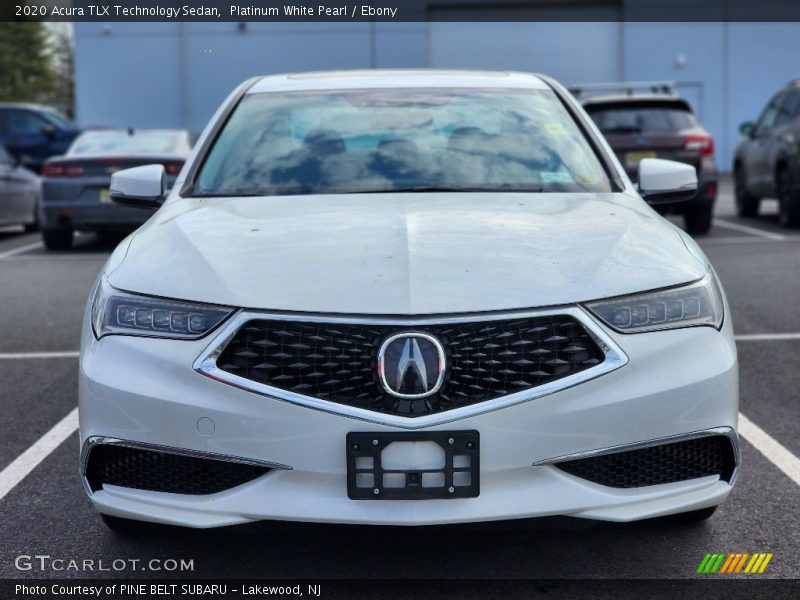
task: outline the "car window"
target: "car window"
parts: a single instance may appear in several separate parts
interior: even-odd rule
[[[42,134],[42,128],[48,124],[48,122],[32,111],[26,110],[11,110],[9,114],[9,130],[11,134],[21,135],[36,134]]]
[[[776,117],[775,126],[778,127],[790,123],[796,118],[797,118],[800,107],[800,90],[796,90],[792,89],[786,93],[781,103]]]
[[[697,127],[698,123],[692,112],[686,107],[680,105],[663,103],[636,103],[627,101],[613,104],[589,105],[585,108],[589,114],[603,133],[626,133],[678,131]]]
[[[77,129],[77,125],[72,121],[54,109],[48,108],[42,111],[43,116],[59,128],[68,130],[73,129]]]
[[[598,158],[579,127],[551,90],[378,89],[291,93],[264,93],[245,96],[216,140],[200,172],[194,191],[200,195],[256,195],[344,193],[434,189],[460,190],[611,191],[611,183]]]
[[[83,133],[75,140],[67,152],[67,156],[88,155],[127,156],[148,155],[183,156],[187,155],[191,149],[188,142],[188,137],[185,132],[166,130],[102,130]]]
[[[784,98],[785,94],[784,92],[780,92],[767,105],[757,121],[756,128],[756,134],[765,134],[774,128],[779,114],[779,108]]]
[[[0,134],[8,134],[8,115],[10,111],[6,110],[0,109]]]

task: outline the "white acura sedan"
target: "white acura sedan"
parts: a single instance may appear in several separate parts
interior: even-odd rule
[[[129,527],[136,520],[209,528],[264,519],[369,524],[420,525],[562,515],[621,522],[686,512],[689,519],[707,518],[732,490],[739,460],[737,436],[737,358],[729,312],[714,270],[693,240],[650,209],[649,203],[687,200],[698,184],[693,167],[656,159],[642,159],[634,186],[580,106],[558,83],[539,75],[488,72],[366,71],[272,76],[249,80],[233,92],[213,117],[170,192],[162,164],[115,172],[110,188],[117,203],[160,208],[146,224],[120,244],[102,270],[85,310],[80,367],[81,474],[90,500],[111,527]]]

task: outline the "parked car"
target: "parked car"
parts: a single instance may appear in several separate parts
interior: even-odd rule
[[[13,155],[7,152],[4,147],[0,146],[0,225],[24,225],[26,231],[34,231],[38,225],[37,212],[41,190],[40,182],[36,174],[21,166]]]
[[[740,131],[743,137],[735,150],[733,169],[734,173],[736,209],[739,215],[749,217],[758,215],[761,198],[766,197],[778,198],[779,203],[779,222],[786,227],[800,227],[800,150],[797,145],[800,140],[800,78],[790,82],[769,101],[756,122],[745,122],[740,125]]]
[[[33,104],[0,103],[0,143],[15,156],[22,166],[39,173],[46,159],[55,155],[63,154],[72,142],[82,132],[73,122],[51,107]]]
[[[718,186],[718,175],[714,155],[714,139],[702,126],[687,101],[674,93],[670,87],[662,85],[644,84],[651,93],[640,93],[636,84],[626,84],[627,88],[623,94],[590,96],[583,98],[583,93],[592,89],[590,85],[579,89],[584,107],[603,133],[630,177],[635,183],[639,161],[644,158],[661,158],[688,163],[697,169],[699,182],[698,193],[692,201],[671,206],[666,205],[656,208],[661,213],[671,212],[683,215],[686,228],[690,233],[699,234],[707,233],[711,227]]]
[[[715,272],[693,238],[656,214],[647,203],[695,196],[697,172],[688,164],[649,158],[639,162],[638,188],[623,175],[605,141],[578,104],[561,85],[542,75],[456,71],[359,71],[256,78],[240,86],[216,113],[170,192],[160,163],[113,173],[111,199],[160,210],[115,249],[91,291],[83,323],[79,379],[81,473],[89,498],[111,528],[136,528],[135,520],[208,528],[265,519],[372,524],[417,525],[521,518],[558,514],[620,522],[685,512],[687,519],[704,519],[730,494],[737,470],[737,360],[731,318]]]
[[[65,249],[71,247],[75,230],[96,232],[101,234],[129,232],[149,219],[150,213],[111,203],[109,187],[112,173],[121,169],[144,164],[159,163],[164,165],[169,186],[174,181],[191,149],[191,138],[189,132],[182,130],[155,129],[127,130],[108,129],[85,132],[75,140],[65,155],[48,159],[43,168],[43,195],[41,215],[42,238],[48,249]]]

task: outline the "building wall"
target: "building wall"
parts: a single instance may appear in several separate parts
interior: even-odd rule
[[[708,130],[715,136],[719,166],[729,169],[741,121],[755,119],[769,97],[800,71],[800,23],[644,23],[615,21],[614,2],[597,7],[610,20],[584,23],[523,21],[523,16],[507,22],[327,23],[75,23],[77,120],[84,125],[152,127],[186,127],[199,132],[219,103],[235,85],[253,75],[323,69],[428,67],[509,69],[549,73],[565,84],[623,80],[671,80],[690,101]]]

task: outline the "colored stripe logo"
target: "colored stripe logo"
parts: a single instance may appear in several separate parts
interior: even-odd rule
[[[762,574],[766,571],[767,566],[773,557],[773,553],[756,553],[740,552],[738,553],[707,553],[697,568],[695,573],[702,574]]]

